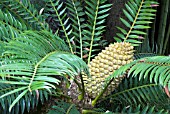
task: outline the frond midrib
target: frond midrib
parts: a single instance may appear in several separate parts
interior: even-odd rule
[[[55,7],[55,6],[52,1],[53,0],[50,0],[50,2],[55,11],[56,14],[58,18],[63,30],[67,40],[71,53],[73,54],[73,50],[69,39],[68,35],[66,31],[66,28],[65,28],[61,18],[56,8]]]
[[[44,55],[46,56],[42,58],[34,67],[34,71],[31,79],[30,80],[30,84],[29,82],[28,88],[30,92],[32,91],[31,88],[31,86],[33,82],[37,72],[39,65],[43,62],[50,56],[57,52],[58,52],[58,50],[56,51],[51,52],[46,55]]]
[[[88,56],[88,63],[87,61],[88,65],[90,62],[92,50],[94,38],[95,31],[97,18],[98,14],[99,4],[100,4],[100,0],[98,0],[97,3],[95,15],[94,19],[93,28],[92,26],[93,29],[91,38],[90,49]]]
[[[132,30],[135,25],[137,19],[139,15],[141,9],[144,2],[144,0],[142,0],[137,13],[131,27],[124,40],[125,43],[128,38]]]
[[[80,44],[80,52],[81,54],[80,56],[83,60],[83,50],[82,37],[82,31],[80,23],[80,19],[79,18],[77,9],[73,0],[72,1],[72,3],[74,7],[77,19],[79,30]]]
[[[158,84],[144,84],[146,85],[142,85],[135,87],[124,90],[120,92],[118,92],[110,96],[106,97],[103,99],[102,100],[102,101],[112,97],[113,98],[122,94],[125,93],[135,90],[148,87],[158,86]]]

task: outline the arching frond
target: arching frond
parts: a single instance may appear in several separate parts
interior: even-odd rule
[[[111,104],[118,104],[113,106],[118,106],[120,105],[120,108],[129,105],[134,107],[140,104],[142,106],[149,105],[154,106],[158,109],[169,109],[169,105],[170,101],[167,95],[166,95],[162,86],[156,84],[150,83],[149,82],[148,78],[142,78],[139,82],[139,77],[131,77],[128,79],[129,78],[124,79],[120,85],[119,86],[108,98],[110,98],[111,102]],[[114,108],[116,107],[112,107]]]
[[[20,22],[13,16],[12,16],[10,12],[6,11],[6,13],[4,13],[1,9],[0,12],[0,57],[5,50],[4,46],[5,46],[7,42],[9,42],[11,39],[15,39],[13,38],[19,37],[19,36],[23,31],[28,30],[28,28],[25,24]]]
[[[84,48],[88,48],[89,49],[88,54],[88,65],[91,60],[91,57],[95,56],[91,53],[97,51],[97,48],[94,47],[99,46],[98,44],[102,37],[102,33],[103,33],[105,27],[104,23],[107,16],[109,15],[108,12],[110,9],[111,4],[107,4],[106,1],[107,0],[96,0],[90,1],[92,0],[87,0],[85,1],[87,5],[86,8],[85,12],[88,17],[87,24],[85,26],[88,28],[83,30],[84,33],[82,34],[86,35],[84,37],[85,41],[83,42],[84,44]]]
[[[72,31],[69,21],[70,20],[67,15],[66,9],[67,8],[63,6],[65,5],[63,1],[59,0],[55,1],[57,0],[43,0],[47,3],[47,7],[45,9],[45,15],[48,17],[53,17],[55,22],[59,23],[58,24],[58,28],[61,28],[56,31],[60,32],[58,33],[61,38],[63,38],[64,36],[64,38],[67,42],[69,46],[71,52],[73,53],[73,51],[70,40],[71,39],[70,35]]]
[[[120,18],[121,22],[128,28],[128,31],[120,27],[116,27],[121,31],[121,33],[117,33],[117,37],[115,37],[115,40],[119,41],[118,42],[122,41],[131,43],[135,46],[137,46],[141,43],[143,42],[139,41],[140,39],[144,39],[144,35],[147,34],[142,30],[150,28],[148,25],[150,23],[152,23],[152,21],[150,20],[154,19],[155,14],[154,14],[156,11],[152,6],[156,4],[157,5],[158,3],[156,1],[152,0],[132,0],[125,4],[126,9],[123,10],[123,12],[125,15],[127,19],[127,20],[123,18]]]
[[[24,110],[30,111],[30,109],[34,109],[40,102],[43,103],[47,100],[48,100],[49,96],[47,91],[45,90],[35,90],[37,91],[33,91],[31,95],[31,93],[28,93],[18,102],[17,103],[11,111],[10,113],[9,110],[10,105],[16,98],[21,92],[17,92],[8,96],[3,98],[4,99],[0,99],[0,113],[5,114],[10,114],[8,113],[15,114],[22,114],[27,111]],[[19,86],[12,85],[0,83],[0,96],[8,92],[15,90],[15,89],[21,87]]]
[[[140,110],[146,109],[145,108],[146,105],[156,108],[155,112],[156,111],[164,109],[165,111],[169,111],[170,109],[169,105],[170,101],[169,97],[166,94],[163,87],[158,84],[150,83],[149,79],[148,79],[149,77],[146,78],[142,77],[143,78],[139,80],[139,76],[135,76],[137,77],[133,77],[125,78],[113,92],[109,95],[103,99],[100,100],[102,101],[98,103],[97,108],[103,108],[103,106],[105,110],[108,110],[112,112],[119,113],[126,110],[122,110],[124,106],[125,107],[126,107],[128,110],[130,106],[132,109],[131,111],[135,111],[134,109],[136,109],[139,104],[141,106]],[[149,107],[148,110],[150,109]]]
[[[128,72],[128,76],[133,76],[135,77],[139,75],[139,80],[143,77],[149,77],[149,79],[151,83],[153,82],[157,84],[159,84],[165,87],[166,86],[168,86],[170,91],[170,57],[168,56],[157,56],[153,57],[148,57],[137,60],[130,63],[122,67],[116,71],[115,71],[113,75],[108,78],[109,80],[114,77],[119,76],[123,74],[129,69],[131,69]]]
[[[16,104],[18,102],[28,93],[31,93],[37,90],[44,89],[50,92],[52,88],[53,90],[59,83],[61,81],[54,76],[61,76],[66,78],[67,79],[71,78],[73,79],[82,71],[88,74],[89,74],[87,67],[87,66],[84,61],[78,57],[69,53],[64,51],[68,51],[68,48],[64,41],[57,37],[46,31],[38,32],[29,31],[24,33],[19,37],[15,39],[17,40],[12,40],[7,44],[6,49],[6,50],[2,59],[0,67],[0,83],[4,84],[5,83],[9,83],[7,84],[18,86],[12,91],[10,91],[1,95],[0,98],[1,99],[8,96],[17,93],[15,92],[20,92],[18,96],[10,103],[12,103],[9,108],[10,111]]]
[[[13,15],[18,19],[19,19],[20,22],[23,23],[27,24],[27,26],[31,26],[32,29],[39,30],[49,30],[48,26],[43,18],[34,7],[30,2],[29,0],[21,0],[23,1],[17,0],[1,0],[0,3],[3,6]]]

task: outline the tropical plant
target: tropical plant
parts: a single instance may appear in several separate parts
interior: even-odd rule
[[[146,1],[140,0],[142,1],[130,1],[125,5],[127,10],[123,10],[124,13],[127,18],[127,20],[122,18],[120,18],[121,22],[128,28],[128,30],[122,29],[124,28],[116,27],[120,30],[120,34],[118,32],[116,37],[114,37],[117,42],[113,44],[111,44],[104,50],[100,53],[93,59],[89,65],[90,73],[92,77],[92,78],[88,79],[84,78],[86,80],[85,83],[87,89],[86,89],[90,96],[95,99],[92,104],[96,102],[103,94],[103,92],[108,93],[109,93],[115,89],[119,84],[124,77],[126,75],[124,75],[111,82],[113,83],[105,87],[110,86],[108,90],[102,89],[104,85],[105,81],[104,79],[108,77],[110,75],[116,70],[120,68],[121,66],[131,62],[133,59],[134,46],[139,46],[139,44],[143,42],[140,41],[145,37],[146,33],[143,31],[149,28],[148,23],[152,23],[152,21],[154,18],[156,10],[152,8],[152,4],[156,4],[157,6],[157,2],[153,1]],[[98,85],[93,86],[96,82]]]
[[[128,31],[122,28],[118,27],[121,33],[117,33],[116,39],[118,43],[111,44],[104,50],[96,56],[101,46],[102,36],[105,26],[105,20],[111,7],[106,0],[79,0],[69,0],[65,1],[59,0],[44,0],[45,6],[39,12],[29,0],[0,0],[0,7],[0,61],[0,113],[5,114],[11,113],[16,114],[27,112],[36,107],[40,102],[43,103],[51,96],[57,96],[56,98],[63,98],[67,102],[57,101],[56,103],[48,113],[68,114],[75,113],[105,113],[120,112],[129,113],[133,112],[140,113],[168,113],[169,109],[169,98],[163,90],[163,88],[170,88],[169,79],[170,61],[169,57],[154,57],[141,59],[139,54],[137,60],[133,61],[133,57],[134,53],[133,46],[137,46],[141,43],[140,39],[144,39],[145,34],[144,30],[149,28],[148,23],[151,23],[156,11],[153,6],[159,4],[154,0],[130,0],[125,6],[127,7],[123,11],[127,19],[121,18],[121,22],[129,29]],[[53,23],[50,23],[50,18]]]

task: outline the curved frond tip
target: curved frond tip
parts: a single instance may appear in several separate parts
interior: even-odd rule
[[[156,6],[159,4],[154,0],[132,0],[134,1],[129,1],[129,2],[125,4],[126,9],[123,10],[123,12],[127,19],[121,18],[120,19],[123,24],[128,28],[128,31],[120,27],[117,28],[121,31],[121,33],[117,33],[117,35],[118,36],[114,37],[116,41],[120,42],[122,41],[132,43],[133,46],[138,46],[138,45],[143,42],[139,41],[140,40],[144,39],[146,33],[142,30],[150,28],[149,24],[151,23],[155,16],[156,9],[154,9],[154,6]]]

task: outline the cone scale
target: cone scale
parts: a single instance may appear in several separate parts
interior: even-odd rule
[[[134,47],[129,43],[123,42],[119,42],[121,43],[117,43],[111,44],[107,47],[92,60],[88,66],[89,66],[89,70],[90,72],[91,78],[87,78],[87,76],[83,76],[83,77],[85,88],[86,91],[91,98],[95,98],[102,90],[104,86],[104,82],[106,78],[110,75],[114,73],[114,71],[120,68],[120,67],[133,61],[133,54],[134,50],[133,49]],[[122,76],[113,80],[111,84],[109,86],[107,90],[104,94],[103,96],[105,96],[111,93],[119,84],[122,80],[124,76]]]

